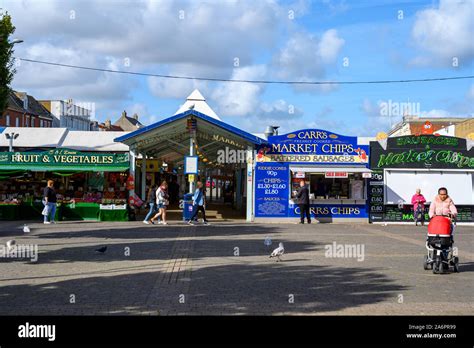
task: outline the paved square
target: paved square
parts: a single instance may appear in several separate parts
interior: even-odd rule
[[[210,226],[188,226],[178,221],[166,226],[145,225],[140,222],[114,223],[74,222],[52,225],[30,223],[31,233],[25,235],[19,222],[1,222],[0,227],[0,244],[14,238],[18,244],[38,244],[39,262],[0,258],[0,315],[254,315],[372,315],[418,315],[474,315],[474,228],[466,226],[457,227],[455,241],[459,251],[461,273],[438,275],[422,269],[426,228],[413,226],[353,224],[248,224],[241,222],[217,222]],[[330,258],[325,256],[325,245],[356,244],[364,247],[364,258]],[[284,242],[285,252],[282,263],[268,257],[279,242]],[[95,249],[106,244],[108,248],[104,254],[95,253]],[[272,239],[271,247],[264,246],[267,235]]]

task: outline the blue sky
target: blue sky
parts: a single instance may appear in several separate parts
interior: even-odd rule
[[[0,6],[11,14],[17,29],[15,36],[26,40],[17,47],[15,55],[19,57],[70,64],[142,72],[221,78],[312,81],[343,81],[405,79],[474,75],[474,1],[303,1],[186,1],[154,0],[133,2],[121,0],[93,1],[3,1]],[[96,119],[118,118],[122,110],[138,113],[143,123],[148,124],[172,115],[194,88],[199,88],[209,104],[224,121],[254,133],[262,133],[267,125],[280,125],[283,133],[306,127],[327,129],[341,134],[373,136],[379,131],[385,131],[402,117],[394,111],[390,118],[380,112],[383,103],[415,103],[423,117],[451,116],[472,117],[474,113],[474,83],[473,79],[424,83],[373,85],[339,85],[331,87],[306,88],[280,85],[193,82],[80,71],[21,62],[13,84],[14,89],[25,91],[39,99],[72,99],[95,104]],[[233,66],[237,57],[240,66]]]

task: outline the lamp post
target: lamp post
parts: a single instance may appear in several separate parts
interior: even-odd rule
[[[13,152],[13,140],[17,139],[19,135],[18,133],[11,132],[10,134],[6,133],[5,135],[6,137],[9,141],[9,152]]]

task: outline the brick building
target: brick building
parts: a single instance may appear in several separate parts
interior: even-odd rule
[[[0,117],[0,127],[39,127],[43,128],[52,127],[53,117],[35,98],[23,92],[10,91],[7,107],[6,109]]]

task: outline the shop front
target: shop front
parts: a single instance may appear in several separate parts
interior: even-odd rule
[[[128,175],[129,163],[129,153],[83,152],[63,148],[40,152],[0,152],[0,220],[28,220],[41,219],[43,189],[49,179],[54,180],[58,199],[57,220],[128,221],[128,213],[127,204],[129,179]]]
[[[425,220],[428,221],[428,215],[429,205],[436,195],[439,188],[444,187],[448,189],[449,195],[453,200],[459,212],[457,222],[473,222],[474,206],[474,150],[472,149],[473,141],[468,139],[444,136],[428,135],[416,135],[388,138],[383,134],[379,134],[376,141],[370,143],[371,149],[371,167],[373,173],[369,183],[369,217],[371,222],[413,222],[413,207],[411,203],[411,198],[419,187],[427,202],[425,209]]]
[[[282,135],[270,136],[267,143],[259,147],[256,158],[255,177],[255,220],[298,218],[300,213],[295,194],[303,179],[308,186],[310,194],[310,211],[313,218],[322,222],[367,221],[368,217],[367,204],[367,179],[372,173],[368,167],[369,159],[369,143],[363,138],[344,136],[324,130],[312,129],[305,129]]]

